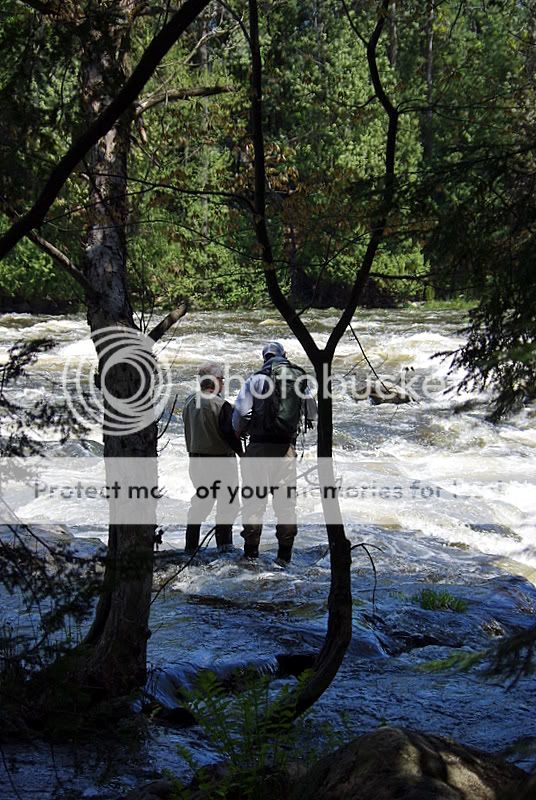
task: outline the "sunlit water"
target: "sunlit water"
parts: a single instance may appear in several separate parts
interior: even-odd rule
[[[335,461],[338,472],[356,490],[342,501],[348,536],[354,543],[367,542],[377,570],[378,583],[373,606],[374,573],[366,553],[357,547],[353,557],[354,638],[337,679],[312,713],[341,731],[341,713],[348,733],[367,731],[384,721],[448,735],[484,749],[503,750],[516,742],[536,740],[530,680],[526,679],[508,693],[501,681],[485,682],[478,672],[422,674],[416,667],[459,650],[482,650],[505,632],[536,622],[536,591],[533,586],[536,563],[536,435],[533,409],[527,408],[499,426],[486,422],[486,397],[453,391],[462,375],[449,373],[449,359],[431,358],[436,352],[454,350],[462,341],[462,316],[452,312],[428,312],[418,307],[403,311],[361,311],[354,321],[354,330],[381,379],[399,380],[403,370],[419,402],[399,406],[359,403],[341,389],[335,399]],[[203,665],[223,671],[247,662],[271,671],[279,654],[314,653],[324,639],[329,568],[319,500],[299,500],[301,528],[292,565],[286,572],[274,567],[275,540],[270,516],[263,537],[259,567],[246,570],[235,553],[217,560],[212,544],[198,562],[173,578],[153,606],[150,658],[156,670],[152,688],[162,702],[174,706],[173,686],[186,682]],[[231,374],[245,376],[258,367],[263,340],[276,338],[283,343],[291,360],[307,366],[300,346],[268,311],[190,314],[180,322],[170,339],[158,344],[160,362],[171,378],[170,399],[162,424],[168,423],[161,440],[160,481],[165,493],[161,512],[172,499],[181,512],[176,524],[165,524],[164,548],[182,548],[189,486],[180,412],[182,401],[194,387],[196,366],[208,358],[226,363]],[[31,382],[17,391],[29,400],[75,386],[76,369],[94,357],[84,320],[7,315],[0,320],[0,354],[4,357],[13,341],[52,335],[58,344],[31,368]],[[194,747],[200,759],[210,757],[200,732],[173,733],[156,728],[153,737],[134,758],[140,768],[124,767],[120,781],[97,790],[111,798],[121,782],[134,782],[166,766],[183,775],[185,767],[168,743],[176,739]],[[353,336],[348,333],[336,352],[335,376],[358,390],[371,375]],[[414,599],[422,587],[448,591],[469,603],[464,613],[423,610]],[[101,452],[99,424],[90,424],[84,443],[48,444],[46,452],[79,457],[82,476],[85,456]],[[306,321],[319,345],[325,343],[336,318],[334,312],[310,312]],[[93,789],[87,773],[75,779],[68,754],[61,753],[62,780],[90,793]],[[89,506],[80,518],[84,526],[69,526],[77,535],[106,537],[93,523]],[[43,750],[32,796],[41,796],[50,765]],[[299,473],[305,472],[308,456],[314,449],[313,433],[300,443]],[[28,789],[28,769],[23,767],[12,778]],[[509,756],[527,767],[532,758],[516,751]],[[174,395],[178,398],[171,419],[167,420]],[[230,396],[236,395],[238,381],[231,381]],[[234,543],[241,542],[237,523]],[[41,504],[58,502],[41,497]]]

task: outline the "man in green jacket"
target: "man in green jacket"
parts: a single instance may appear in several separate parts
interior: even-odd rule
[[[211,512],[216,502],[216,542],[219,552],[232,551],[232,524],[239,510],[238,502],[238,474],[236,454],[241,452],[240,440],[233,432],[231,421],[232,407],[222,396],[224,377],[222,366],[214,362],[206,362],[198,368],[199,389],[186,399],[182,412],[187,450],[189,454],[189,473],[195,492],[191,499],[187,520],[185,550],[187,554],[194,554],[199,547],[201,524]]]

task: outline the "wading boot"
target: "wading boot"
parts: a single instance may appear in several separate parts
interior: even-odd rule
[[[185,551],[186,555],[194,555],[199,547],[201,525],[188,524],[186,528],[185,541]]]
[[[227,553],[233,551],[232,530],[232,525],[218,525],[217,523],[215,530],[215,536],[218,553]]]
[[[258,545],[246,543],[245,541],[244,546],[244,558],[258,558],[259,554],[259,550]]]
[[[291,560],[294,539],[296,535],[297,529],[297,525],[276,525],[276,535],[278,542],[278,550],[275,562],[276,563],[281,566],[287,566]]]
[[[262,529],[262,525],[253,525],[244,525],[243,530],[241,534],[244,539],[244,558],[257,558],[259,554],[259,545]]]

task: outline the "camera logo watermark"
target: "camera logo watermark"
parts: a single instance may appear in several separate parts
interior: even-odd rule
[[[142,431],[157,420],[170,401],[172,388],[170,371],[159,364],[153,352],[154,340],[135,329],[118,326],[99,329],[91,337],[98,356],[98,362],[93,352],[75,353],[66,360],[62,375],[63,394],[75,418],[83,425],[103,425],[103,434],[110,436],[124,436]]]

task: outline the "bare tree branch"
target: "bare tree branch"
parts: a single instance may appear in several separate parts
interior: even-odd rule
[[[315,368],[319,391],[318,439],[317,450],[319,456],[318,471],[320,485],[323,490],[336,485],[332,461],[333,429],[332,404],[329,392],[331,369],[335,349],[351,320],[377,251],[385,232],[387,216],[392,204],[394,189],[394,163],[399,115],[383,89],[376,62],[376,49],[382,31],[390,0],[383,0],[378,20],[367,47],[369,71],[376,96],[386,112],[389,121],[385,155],[384,188],[382,194],[383,207],[379,219],[373,223],[367,250],[346,306],[324,349],[319,349],[301,319],[291,307],[282,292],[278,282],[266,218],[266,178],[262,110],[262,65],[259,36],[257,0],[249,0],[249,39],[252,59],[251,74],[251,124],[255,162],[254,221],[256,237],[262,256],[266,284],[272,301],[302,345]],[[325,493],[321,495],[330,549],[331,579],[328,603],[328,626],[323,646],[316,659],[312,674],[298,692],[292,714],[297,716],[312,705],[329,686],[336,675],[351,639],[352,630],[350,569],[351,565],[350,543],[347,538],[337,497],[330,503]]]
[[[95,297],[97,293],[91,285],[82,271],[61,251],[51,243],[43,238],[34,231],[30,231],[27,236],[30,240],[44,252],[48,254],[60,267],[74,278],[90,297]]]
[[[55,261],[60,267],[74,278],[77,282],[86,292],[91,297],[95,296],[95,291],[82,271],[61,251],[57,247],[34,232],[30,231],[27,236],[32,242]],[[12,220],[17,220],[20,216],[9,204],[3,197],[2,202],[5,214]]]
[[[374,272],[370,272],[369,275],[370,278],[378,278],[384,280],[388,280],[396,281],[400,280],[417,281],[430,280],[430,273],[414,274],[390,274]]]
[[[342,5],[346,16],[351,27],[353,32],[365,47],[367,46],[367,41],[362,35],[353,21],[350,15],[350,11],[347,4],[345,0],[341,0]]]
[[[219,3],[227,12],[237,23],[241,30],[249,46],[251,46],[250,34],[242,18],[223,0],[218,0]]]
[[[332,410],[328,376],[331,364],[326,358],[326,351],[320,350],[300,317],[287,301],[279,285],[266,220],[266,178],[262,112],[262,63],[259,36],[257,0],[249,0],[251,66],[251,125],[253,136],[255,179],[254,206],[254,223],[256,236],[262,255],[266,284],[272,301],[302,345],[315,369],[319,391],[319,407],[317,451],[319,456],[318,471],[324,515],[330,550],[331,578],[328,606],[328,625],[324,643],[316,659],[312,674],[298,692],[292,712],[296,716],[300,715],[320,697],[335,677],[351,639],[352,627],[351,612],[352,608],[350,574],[351,560],[350,543],[346,537],[338,500],[328,504],[325,488],[335,486],[332,459]],[[277,709],[272,716],[277,717]]]
[[[198,51],[206,42],[213,38],[226,35],[228,31],[215,29],[207,32],[203,34],[186,58],[184,59],[183,64],[186,65],[189,63]]]
[[[155,71],[160,62],[190,24],[210,2],[210,0],[185,0],[180,9],[153,39],[143,54],[137,66],[119,93],[81,136],[75,140],[67,152],[52,171],[41,193],[30,210],[12,225],[4,235],[0,237],[0,260],[10,251],[20,239],[42,223],[46,214],[72,172],[85,155],[110,129],[121,115],[136,99]]]
[[[272,301],[300,342],[311,361],[318,357],[319,350],[310,333],[295,310],[290,305],[281,290],[276,274],[274,258],[266,221],[266,178],[264,140],[262,117],[262,69],[258,25],[258,12],[255,0],[249,0],[250,25],[249,38],[252,62],[251,75],[251,123],[254,154],[254,207],[253,220],[257,241],[261,249],[266,284]]]
[[[150,109],[160,104],[181,100],[185,100],[197,97],[207,97],[236,91],[235,87],[228,85],[223,86],[203,87],[194,87],[190,88],[165,90],[154,93],[140,100],[135,103],[135,116],[138,117]]]
[[[180,319],[185,315],[188,309],[188,305],[187,301],[183,301],[177,308],[172,311],[162,320],[148,333],[148,337],[154,340],[155,342],[161,339],[166,332]]]

